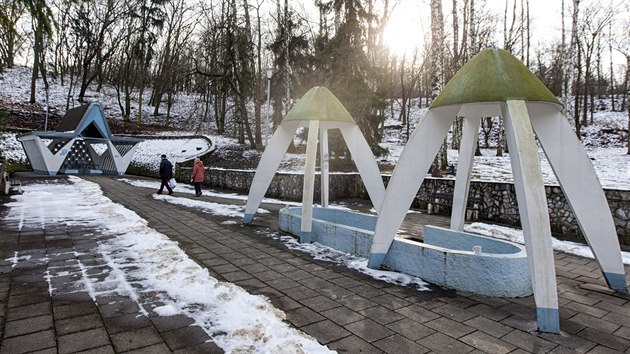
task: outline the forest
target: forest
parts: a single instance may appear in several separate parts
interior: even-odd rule
[[[36,79],[40,78],[46,87],[52,78],[67,88],[67,108],[72,100],[89,101],[85,94],[88,87],[108,85],[115,88],[120,118],[139,126],[146,123],[143,106],[152,107],[153,116],[160,117],[165,128],[171,125],[171,109],[178,94],[195,95],[204,108],[193,117],[199,122],[213,120],[217,133],[237,137],[240,143],[257,149],[263,145],[263,128],[268,108],[274,127],[302,95],[313,86],[327,86],[354,116],[376,154],[383,132],[386,108],[395,100],[402,107],[398,118],[408,130],[411,105],[427,106],[460,67],[478,52],[489,47],[503,48],[511,52],[535,73],[561,101],[579,138],[581,128],[593,124],[593,113],[602,108],[596,103],[609,100],[612,111],[627,111],[630,119],[630,5],[627,1],[561,0],[561,11],[554,15],[553,23],[538,25],[539,30],[559,32],[552,40],[539,41],[531,26],[535,18],[529,0],[426,0],[411,17],[421,23],[416,33],[394,33],[397,37],[421,38],[401,52],[394,49],[386,33],[397,9],[410,2],[405,0],[190,0],[0,0],[0,69],[12,67],[20,60],[32,67],[30,103],[36,103]],[[452,130],[456,137],[458,129],[456,124]],[[612,58],[622,58],[622,64]]]

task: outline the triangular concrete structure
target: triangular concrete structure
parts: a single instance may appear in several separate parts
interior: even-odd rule
[[[101,107],[97,102],[68,110],[55,131],[35,132],[19,136],[18,139],[22,144],[33,169],[36,173],[54,175],[58,173],[79,174],[108,174],[123,175],[132,159],[136,146],[142,139],[119,137],[112,135]],[[99,144],[104,151],[95,151]],[[43,139],[53,141],[47,144]]]
[[[288,113],[276,130],[263,153],[250,188],[245,212],[244,223],[251,223],[258,208],[286,151],[295,135],[296,130],[301,127],[309,127],[306,155],[306,162],[304,176],[301,230],[306,233],[311,232],[315,169],[317,146],[319,142],[320,148],[321,174],[321,203],[324,208],[328,206],[329,185],[328,152],[328,129],[340,129],[340,130],[376,210],[380,209],[385,190],[379,168],[368,144],[352,117],[339,100],[326,87],[314,87],[308,91]]]
[[[617,234],[607,201],[589,158],[568,122],[562,115],[562,107],[550,91],[517,59],[505,50],[488,49],[475,56],[458,72],[434,101],[423,120],[419,123],[402,153],[388,185],[377,223],[368,266],[376,269],[380,266],[434,158],[452,123],[457,116],[465,118],[454,193],[451,220],[451,230],[463,231],[470,177],[481,117],[500,116],[504,119],[519,209],[528,257],[529,268],[537,310],[539,331],[559,333],[559,319],[554,260],[548,211],[536,141],[537,137],[572,208],[582,230],[600,266],[610,288],[627,293],[627,286]]]

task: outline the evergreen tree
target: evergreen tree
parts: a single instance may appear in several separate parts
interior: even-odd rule
[[[377,112],[387,103],[376,95],[375,90],[369,79],[374,76],[374,71],[364,50],[366,46],[366,23],[375,16],[365,9],[360,0],[335,0],[332,7],[336,14],[337,29],[332,38],[328,38],[320,36],[316,50],[316,64],[321,84],[328,87],[339,99],[345,106],[356,121],[371,147],[374,153],[379,154],[384,151],[378,144],[382,137],[380,127],[385,118]]]

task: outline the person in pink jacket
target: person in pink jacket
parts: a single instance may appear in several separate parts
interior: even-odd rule
[[[205,168],[202,161],[198,158],[195,158],[195,160],[191,175],[191,183],[194,183],[195,189],[195,193],[197,197],[202,195],[201,188],[201,184],[204,180]]]

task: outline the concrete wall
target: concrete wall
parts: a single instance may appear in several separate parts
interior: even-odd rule
[[[468,210],[471,216],[476,215],[478,221],[489,221],[516,226],[521,226],[513,183],[506,183],[473,181],[470,188]],[[559,186],[546,186],[546,191],[552,230],[553,232],[571,237],[575,236],[576,241],[584,242],[577,222]],[[439,214],[450,215],[450,206],[441,204],[450,204],[455,180],[451,179],[441,179],[427,177],[419,190],[413,206],[425,210],[431,205],[433,210]],[[620,242],[624,246],[630,247],[630,191],[620,190],[604,190],[613,216]],[[247,193],[254,175],[253,170],[232,170],[216,168],[207,168],[205,184],[212,187]],[[330,173],[330,199],[341,198],[369,198],[358,173]],[[302,190],[302,175],[297,173],[276,173],[266,195],[270,197],[276,197],[300,201]],[[176,173],[179,179],[188,180],[191,169],[177,166]],[[319,198],[319,175],[316,175],[315,198]],[[383,178],[386,184],[390,177],[384,174]],[[435,204],[435,198],[442,198]]]

